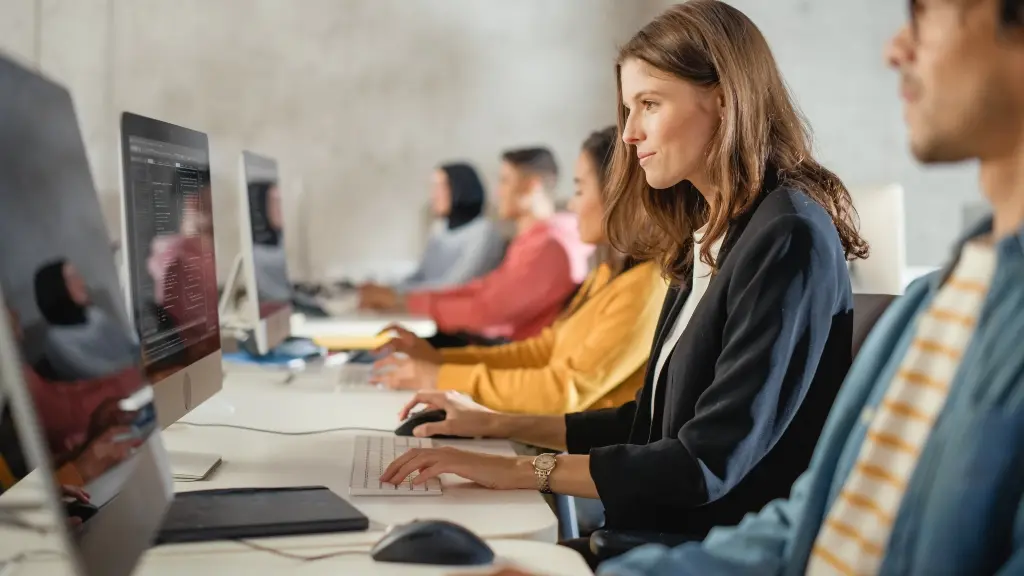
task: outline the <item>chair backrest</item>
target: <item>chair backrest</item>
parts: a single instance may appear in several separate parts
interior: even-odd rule
[[[853,187],[851,193],[854,207],[859,217],[859,235],[870,244],[870,254],[867,259],[851,261],[849,266],[851,282],[855,293],[876,294],[901,294],[903,290],[903,274],[906,267],[906,230],[904,191],[898,183],[881,186]]]
[[[864,341],[882,314],[897,296],[887,294],[854,294],[853,332],[852,337],[852,357],[855,359]]]

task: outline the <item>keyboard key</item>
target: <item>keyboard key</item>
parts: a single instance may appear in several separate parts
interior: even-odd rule
[[[396,458],[413,448],[428,448],[433,446],[432,440],[425,438],[374,436],[356,436],[355,441],[349,494],[362,496],[389,495],[436,496],[442,493],[440,481],[434,478],[419,486],[413,486],[411,482],[419,473],[413,473],[397,486],[381,483],[379,479],[383,472]]]

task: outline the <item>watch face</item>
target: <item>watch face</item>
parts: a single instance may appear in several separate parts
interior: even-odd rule
[[[556,464],[556,459],[554,455],[550,454],[542,454],[537,457],[534,462],[534,466],[539,470],[547,471],[548,470],[552,470]]]

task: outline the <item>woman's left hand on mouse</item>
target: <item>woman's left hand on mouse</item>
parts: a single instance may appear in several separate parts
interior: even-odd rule
[[[398,485],[415,473],[419,473],[410,481],[414,485],[422,485],[430,479],[446,473],[454,474],[491,489],[507,490],[536,488],[536,481],[531,458],[498,456],[464,451],[448,447],[425,449],[412,449],[396,459],[381,476],[381,482]]]

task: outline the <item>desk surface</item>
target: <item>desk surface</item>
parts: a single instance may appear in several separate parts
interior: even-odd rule
[[[166,553],[164,548],[153,549],[142,558],[134,573],[143,576],[179,576],[187,574],[234,574],[308,576],[370,575],[377,576],[472,576],[489,574],[494,568],[466,567],[442,567],[377,563],[370,558],[366,549],[356,548],[331,550],[342,555],[312,560],[314,556],[323,555],[323,551],[290,551],[295,557],[285,557],[269,552],[253,549],[236,542],[233,549],[213,552],[200,550],[190,546],[175,546],[173,555]],[[498,540],[488,542],[498,557],[496,565],[517,567],[540,575],[563,576],[588,576],[593,574],[579,555],[570,549],[551,544],[512,540]],[[48,558],[33,558],[21,563],[10,572],[11,576],[55,576],[73,573],[68,559],[53,556]]]
[[[461,524],[489,541],[502,560],[542,574],[591,574],[583,561],[574,551],[556,546],[557,520],[541,496],[533,491],[493,492],[449,476],[443,477],[444,495],[437,497],[351,497],[347,496],[354,435],[375,433],[364,431],[340,431],[315,435],[285,436],[227,428],[202,427],[179,423],[162,433],[169,450],[219,453],[225,461],[208,482],[176,482],[176,491],[248,486],[326,485],[356,506],[372,520],[369,532],[258,540],[260,545],[283,553],[308,557],[343,551],[355,552],[314,562],[285,558],[232,541],[159,547],[148,551],[137,574],[238,573],[279,574],[285,571],[313,576],[323,574],[372,574],[395,575],[474,574],[480,570],[377,564],[364,554],[390,525],[421,519],[445,519]],[[188,423],[226,424],[289,432],[300,432],[345,427],[388,429],[397,422],[397,413],[410,394],[381,391],[341,391],[320,377],[298,378],[285,385],[281,374],[228,371],[223,391],[186,417]],[[0,549],[6,559],[23,550],[64,550],[57,533],[39,537],[8,528],[0,528]],[[16,569],[17,576],[70,573],[65,560],[43,556],[30,559]],[[502,441],[446,441],[455,446],[501,454],[513,454],[510,443]],[[22,501],[41,501],[28,478],[14,488]]]
[[[308,318],[300,314],[293,315],[291,319],[291,336],[310,338],[329,336],[359,336],[371,336],[378,333],[391,324],[396,323],[400,324],[421,337],[429,337],[435,334],[437,328],[435,322],[429,318],[407,314],[361,311],[353,309],[347,313],[326,318]]]
[[[354,435],[387,434],[398,424],[398,413],[411,394],[375,390],[340,391],[331,383],[315,378],[298,378],[284,385],[279,374],[228,373],[223,391],[187,416],[182,422],[228,424],[285,432],[302,432],[343,427],[372,429],[340,431],[315,435],[285,436],[227,428],[210,428],[176,424],[167,429],[162,436],[169,451],[213,452],[222,456],[224,462],[208,481],[175,483],[176,491],[231,487],[325,485],[350,502],[371,519],[371,540],[375,541],[386,527],[419,519],[443,519],[455,522],[486,538],[526,539],[554,543],[557,538],[557,519],[541,495],[533,491],[492,491],[451,476],[442,476],[443,494],[437,497],[353,497],[348,495]],[[455,441],[436,442],[496,454],[514,454],[511,444],[505,441]],[[367,533],[308,539],[309,543],[350,541],[366,542]]]

